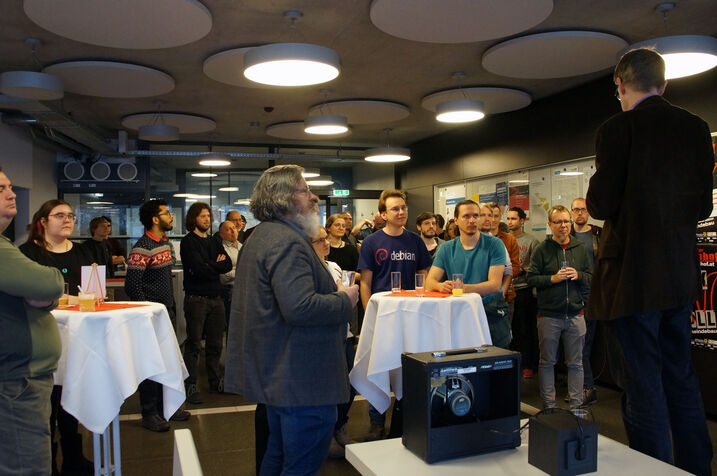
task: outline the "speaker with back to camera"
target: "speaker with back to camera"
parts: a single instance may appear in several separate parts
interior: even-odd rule
[[[520,354],[493,346],[483,346],[477,348],[402,354],[403,396],[403,445],[428,463],[517,447],[520,443]]]

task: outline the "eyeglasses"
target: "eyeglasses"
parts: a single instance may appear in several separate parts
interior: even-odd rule
[[[390,208],[389,210],[394,213],[403,212],[407,211],[408,207],[405,205],[401,206],[399,206]]]
[[[57,220],[64,221],[67,219],[74,222],[78,216],[72,213],[67,214],[65,213],[54,213],[56,214],[48,215],[50,217],[56,218]]]
[[[551,221],[552,224],[559,225],[567,225],[571,223],[571,221],[569,220],[558,220],[554,221]]]
[[[587,209],[585,208],[574,208],[571,210],[575,213],[586,213],[587,211]]]
[[[294,191],[298,193],[303,193],[310,194],[311,192],[311,190],[309,186],[307,184],[307,187],[303,188],[295,188]]]
[[[616,86],[615,93],[614,93],[617,100],[620,101],[621,101],[621,99],[619,91],[619,86]]]
[[[318,239],[312,241],[313,244],[324,242],[328,242],[328,241],[327,237],[326,237]]]
[[[156,216],[164,216],[166,215],[173,216],[175,215],[171,212],[167,211],[166,212],[162,212],[157,214]]]

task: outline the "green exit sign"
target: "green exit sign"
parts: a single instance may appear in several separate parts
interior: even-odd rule
[[[349,190],[345,190],[335,189],[333,191],[333,196],[336,197],[342,197],[349,196]]]

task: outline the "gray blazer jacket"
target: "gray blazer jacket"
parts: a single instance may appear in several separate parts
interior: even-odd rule
[[[238,393],[250,400],[275,406],[329,405],[347,402],[349,398],[349,383],[344,351],[346,327],[352,316],[350,300],[346,294],[336,292],[336,285],[329,273],[314,251],[309,238],[281,221],[262,222],[246,241],[238,256],[228,336],[225,379],[225,390]]]

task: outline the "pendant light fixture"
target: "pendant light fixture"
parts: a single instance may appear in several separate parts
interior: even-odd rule
[[[231,165],[231,161],[227,155],[215,152],[212,149],[212,145],[209,145],[209,152],[203,156],[201,160],[199,161],[199,165],[209,167],[222,167]]]
[[[410,152],[409,148],[395,147],[390,146],[390,133],[392,129],[386,128],[388,129],[384,129],[387,139],[387,145],[384,147],[375,148],[367,150],[364,158],[366,161],[388,163],[406,161],[410,159]]]
[[[28,99],[39,100],[54,100],[61,99],[64,95],[64,91],[62,81],[56,76],[46,73],[31,71],[10,71],[0,74],[0,92],[9,96]],[[41,68],[43,68],[36,55],[37,48],[41,45],[41,40],[34,38],[29,38],[24,42],[31,47],[31,56],[35,63]]]
[[[325,88],[320,91],[324,98],[324,100],[319,107],[319,114],[314,116],[309,116],[304,122],[304,132],[309,134],[324,135],[331,135],[342,134],[348,132],[348,121],[345,116],[337,115],[325,114],[324,110],[325,106],[328,110],[327,102],[328,96],[331,92],[330,88]]]
[[[665,79],[669,80],[698,74],[709,70],[717,66],[717,39],[711,36],[695,35],[678,35],[661,37],[639,42],[629,46],[622,54],[633,49],[645,47],[652,47],[661,55],[665,63]],[[667,19],[669,12],[675,8],[676,4],[671,2],[657,4],[655,10],[662,14],[666,32],[668,30]]]
[[[157,142],[164,142],[175,141],[179,139],[179,131],[178,127],[166,124],[161,111],[162,101],[157,101],[157,111],[152,117],[150,123],[142,126],[138,129],[138,138],[141,140]]]
[[[275,86],[301,86],[324,83],[333,79],[339,75],[339,58],[337,53],[332,49],[316,45],[303,43],[277,43],[253,48],[246,52],[244,59],[244,76],[248,79],[255,82]],[[304,15],[299,11],[286,11],[283,16],[291,21],[291,29],[295,28],[296,20]]]
[[[310,178],[319,177],[320,175],[320,170],[317,168],[305,168],[303,173],[302,171],[302,177],[306,178]]]
[[[444,101],[436,106],[436,118],[439,122],[450,123],[464,123],[477,121],[485,117],[483,102],[469,98],[462,86],[462,81],[465,77],[465,73],[461,71],[452,74],[452,79],[459,81],[459,90],[462,94],[463,98]]]
[[[306,180],[307,185],[315,187],[320,187],[329,186],[334,184],[334,182],[330,176],[320,176]]]

